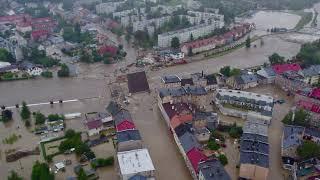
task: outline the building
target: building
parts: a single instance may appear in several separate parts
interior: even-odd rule
[[[22,51],[19,45],[13,43],[1,37],[0,38],[0,48],[3,48],[10,52],[16,60],[20,61],[23,58]]]
[[[129,151],[134,149],[138,149],[142,148],[142,140],[140,134],[138,130],[127,130],[123,131],[120,131],[116,133],[117,141],[117,151],[120,152],[125,151]]]
[[[125,1],[121,1],[119,2],[111,2],[101,3],[96,5],[96,10],[97,14],[109,14],[115,12],[117,8],[125,3]]]
[[[229,175],[225,170],[223,166],[220,162],[220,161],[215,159],[211,159],[204,162],[200,162],[199,167],[199,180],[231,180],[231,178]]]
[[[169,32],[161,34],[158,35],[158,46],[161,48],[170,47],[171,43],[171,40],[175,37],[179,38],[180,42],[180,43],[184,43],[190,40],[190,35],[192,34],[195,39],[199,38],[199,37],[207,35],[217,28],[221,28],[223,27],[219,25],[221,24],[210,23],[212,24],[203,24],[180,30],[174,31]]]
[[[258,82],[261,84],[269,84],[274,83],[276,75],[275,71],[270,67],[265,67],[261,68],[261,69],[257,71]]]
[[[155,168],[153,164],[152,160],[147,149],[135,149],[135,150],[120,152],[117,153],[118,165],[119,163],[120,179],[123,180],[128,180],[138,174],[145,177],[149,178],[153,178],[155,175]]]
[[[252,74],[244,74],[236,76],[233,76],[227,79],[227,85],[233,88],[233,89],[237,89],[242,90],[250,88],[255,87],[258,85],[258,79],[256,75],[251,73]]]
[[[87,128],[88,137],[89,136],[96,136],[100,134],[100,133],[103,129],[103,124],[101,120],[102,119],[98,119],[94,120],[90,120],[85,123],[85,124]]]
[[[273,106],[274,106],[273,101],[273,97],[260,94],[249,92],[236,90],[224,89],[217,89],[214,100],[216,105],[223,114],[242,118],[245,119],[247,118],[249,114],[256,117],[258,119],[265,121],[269,124],[272,118]]]
[[[26,73],[27,72],[30,76],[40,76],[43,71],[43,69],[39,67],[35,66],[34,67],[27,69]]]
[[[146,75],[146,74],[143,70],[142,72],[138,72],[129,74],[127,74],[128,84],[129,93],[137,93],[146,92],[150,92],[148,81]]]
[[[181,85],[181,79],[176,75],[167,75],[169,76],[165,76],[161,77],[161,79],[164,85],[164,88],[169,88],[180,87]]]
[[[315,103],[311,101],[300,100],[296,103],[296,106],[298,109],[302,109],[307,112],[308,112],[309,116],[309,122],[307,123],[313,127],[319,128],[320,126],[320,104]]]
[[[36,31],[32,31],[31,34],[31,39],[34,41],[43,41],[47,39],[49,35],[49,32],[46,30],[34,30]]]
[[[319,83],[320,71],[320,65],[313,65],[309,67],[300,71],[299,70],[299,74],[301,74],[304,78],[304,80],[303,81],[308,84],[313,85]]]
[[[9,72],[14,73],[20,72],[19,71],[18,66],[14,65],[8,65],[10,66],[1,67],[0,65],[0,74]]]
[[[185,103],[177,103],[175,104],[165,103],[160,106],[160,109],[165,113],[164,118],[166,121],[167,125],[173,129],[174,129],[180,125],[186,123],[191,122],[193,118],[192,115],[193,108],[195,108],[191,106],[193,105],[189,105]]]
[[[114,116],[114,120],[117,133],[118,132],[128,130],[133,130],[135,129],[135,125],[133,121],[130,112],[126,110],[121,110]]]
[[[206,112],[196,111],[193,115],[193,116],[192,122],[193,128],[197,129],[201,129],[206,128],[210,130],[213,130],[217,128],[219,123],[219,121],[218,114],[213,112]]]

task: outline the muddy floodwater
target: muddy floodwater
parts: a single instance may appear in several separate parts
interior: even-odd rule
[[[299,15],[284,12],[272,11],[258,11],[257,13],[253,14],[251,18],[246,19],[245,22],[255,23],[258,30],[265,30],[270,29],[276,27],[282,28],[293,29],[301,18]]]

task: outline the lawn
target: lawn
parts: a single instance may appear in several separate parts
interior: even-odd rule
[[[46,142],[42,142],[41,141],[40,146],[42,153],[43,157],[45,160],[49,160],[53,157],[59,154],[63,153],[64,152],[60,152],[58,148],[61,142],[65,140],[65,137],[60,137]],[[49,157],[51,158],[48,158]]]
[[[300,30],[307,24],[311,21],[312,21],[313,13],[311,12],[298,11],[294,13],[298,15],[302,17],[301,18],[295,27],[295,30]]]

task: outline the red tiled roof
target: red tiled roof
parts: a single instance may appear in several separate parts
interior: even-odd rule
[[[31,24],[28,20],[27,22],[21,22],[17,23],[17,26],[22,27],[26,27],[31,26]]]
[[[313,89],[310,95],[310,97],[318,99],[320,99],[320,88],[316,88],[314,89]]]
[[[311,101],[307,101],[301,100],[297,103],[297,106],[303,109],[316,113],[320,113],[320,105],[312,102]]]
[[[87,122],[86,125],[87,126],[89,130],[98,128],[102,126],[103,124],[101,120],[102,119],[98,119],[96,120],[92,120]]]
[[[50,33],[46,30],[35,30],[37,31],[32,31],[31,36],[33,39],[37,39],[43,36],[46,36]]]
[[[198,173],[198,166],[200,162],[207,160],[207,156],[206,156],[198,149],[194,147],[195,148],[192,148],[188,153],[187,151],[187,156],[191,163],[195,171]]]
[[[294,71],[299,72],[297,71],[301,70],[301,68],[299,64],[293,63],[295,64],[280,64],[274,65],[272,66],[273,70],[277,73],[275,74],[281,74],[287,71]]]
[[[53,18],[47,17],[43,18],[36,18],[32,19],[32,21],[33,25],[35,23],[39,23],[50,22],[54,21],[51,19]]]
[[[0,17],[0,22],[10,22],[15,23],[19,21],[27,20],[31,18],[28,14],[19,14],[19,15],[3,16]]]
[[[116,54],[118,49],[116,48],[118,47],[113,46],[109,46],[105,45],[107,46],[103,46],[99,48],[98,53],[101,55],[103,55],[108,52],[109,53],[113,55],[115,55]]]
[[[130,129],[135,129],[135,126],[133,122],[132,121],[124,120],[126,121],[123,121],[119,124],[116,126],[117,133],[119,131],[122,131]]]
[[[180,113],[179,112],[185,111],[189,111],[191,115],[191,110],[190,110],[188,105],[185,103],[175,103],[177,104],[164,103],[163,106],[166,112],[170,119],[176,115]],[[172,109],[172,106],[174,106],[174,109]]]

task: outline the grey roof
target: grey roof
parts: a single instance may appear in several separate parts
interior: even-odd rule
[[[113,101],[111,101],[108,105],[106,109],[107,109],[108,112],[114,116],[115,115],[122,109],[121,105]]]
[[[253,141],[242,139],[240,145],[240,151],[245,152],[251,152],[263,154],[268,155],[269,153],[269,147],[268,143],[265,143],[257,141]]]
[[[183,78],[185,79],[181,79],[181,86],[190,85],[194,85],[193,79],[191,78]]]
[[[11,70],[19,68],[15,65],[10,65],[5,67],[0,68],[0,73],[6,72]]]
[[[164,76],[161,78],[162,80],[165,84],[170,83],[178,83],[182,80],[176,75],[167,75],[169,76]]]
[[[200,148],[201,146],[196,139],[194,135],[187,131],[183,135],[179,137],[180,142],[183,148],[186,153],[190,151],[192,148],[196,147]]]
[[[247,75],[242,75],[240,76],[244,84],[252,83],[253,82],[257,82],[258,80],[256,75],[254,74],[245,74]]]
[[[241,150],[240,155],[240,163],[243,164],[251,164],[267,168],[269,167],[269,159],[268,155],[261,154],[252,152],[242,152]]]
[[[117,132],[116,137],[117,135],[117,141],[120,142],[133,141],[137,140],[141,140],[141,138],[140,134],[138,130],[127,130],[125,131]]]
[[[309,67],[302,70],[302,72],[303,76],[308,77],[320,75],[320,65],[313,65]]]
[[[283,129],[283,133],[282,148],[287,149],[285,148],[289,148],[293,146],[297,146],[303,143],[301,137],[303,133],[305,128],[300,126],[285,125]]]
[[[189,87],[185,87],[185,91],[189,94],[196,95],[206,95],[207,93],[207,92],[204,87],[192,86],[187,86]]]
[[[218,124],[218,114],[213,112],[206,112],[196,111],[195,115],[193,116],[193,120],[200,120],[204,119],[207,120],[208,124],[208,129],[211,129],[212,130],[216,128]]]
[[[304,135],[312,136],[313,137],[320,138],[320,131],[316,129],[312,128],[305,128]]]
[[[162,98],[168,96],[178,97],[181,96],[186,95],[186,90],[185,92],[184,88],[180,87],[181,88],[163,88],[159,90],[159,96]]]
[[[177,134],[178,138],[179,137],[183,135],[187,132],[191,132],[192,124],[186,123],[182,124],[179,125],[179,126],[174,129],[176,134]]]
[[[258,142],[268,143],[268,137],[266,136],[259,135],[255,134],[243,133],[242,137],[240,138],[243,139],[253,141],[260,141]]]
[[[207,85],[212,85],[217,84],[217,80],[215,75],[213,74],[209,75],[206,76],[207,81]]]
[[[269,77],[270,76],[276,76],[276,74],[272,67],[265,67],[267,68],[263,68]]]
[[[231,180],[230,176],[229,175],[225,170],[223,166],[220,162],[219,160],[213,159],[212,160],[208,160],[204,162],[200,162],[198,168],[199,166],[199,173],[201,170],[202,175],[204,176],[204,180]]]
[[[122,109],[124,110],[120,110],[114,117],[114,121],[116,126],[126,120],[131,121],[132,121],[132,119],[131,115],[129,111]]]
[[[267,137],[268,135],[268,125],[262,124],[263,123],[258,123],[251,121],[246,121],[243,127],[243,131],[244,133],[255,134],[265,136]]]
[[[147,177],[137,174],[133,176],[128,179],[129,180],[147,180]]]

